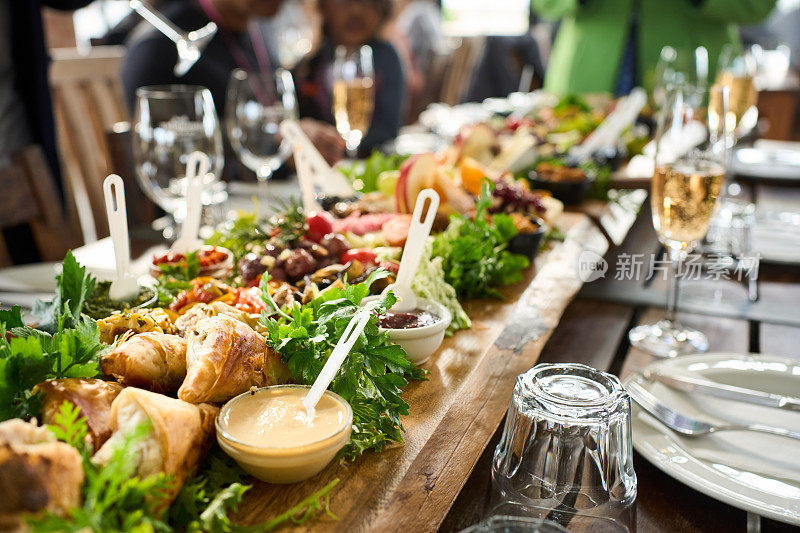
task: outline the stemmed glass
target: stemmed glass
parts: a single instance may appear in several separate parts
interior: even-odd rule
[[[243,164],[255,173],[260,183],[264,185],[289,156],[291,151],[287,143],[282,142],[279,132],[279,126],[284,119],[296,117],[296,97],[290,72],[280,68],[274,73],[250,73],[237,69],[232,73],[226,96],[226,131],[232,146]]]
[[[662,48],[656,67],[653,82],[653,103],[656,110],[660,110],[665,104],[668,91],[673,87],[680,85],[705,89],[708,83],[709,62],[707,49],[702,46],[692,49],[676,49],[669,45]],[[699,108],[700,102],[693,103]]]
[[[209,156],[211,163],[211,170],[203,179],[202,203],[207,206],[221,203],[227,199],[224,184],[219,180],[224,162],[222,137],[218,120],[210,90],[198,86],[168,85],[140,87],[136,92],[137,99],[133,140],[133,151],[139,184],[147,196],[171,215],[176,223],[181,223],[185,217],[185,198],[187,187],[185,176],[189,153],[200,151]]]
[[[726,45],[721,52],[714,86],[718,88],[727,87],[729,99],[727,113],[724,114],[726,130],[731,133],[731,137],[733,141],[750,131],[756,124],[758,118],[757,101],[758,94],[754,84],[754,80],[757,70],[757,64],[753,55],[748,52],[741,53],[731,45]],[[720,113],[721,104],[712,92],[709,104],[710,111]]]
[[[341,46],[337,47],[334,61],[332,99],[333,113],[337,130],[346,143],[348,158],[357,159],[358,149],[371,124],[374,106],[374,73],[372,49],[365,45],[353,51]]]
[[[685,153],[677,149],[687,134],[688,128],[698,128],[705,114],[693,103],[704,100],[703,95],[698,96],[696,87],[677,85],[668,91],[665,105],[660,116],[656,136],[656,150],[655,171],[652,179],[651,200],[653,223],[661,243],[667,248],[671,266],[667,314],[666,318],[654,324],[638,326],[630,331],[629,338],[633,346],[662,357],[672,357],[689,353],[702,353],[708,349],[708,341],[702,332],[683,326],[676,317],[680,265],[690,252],[695,249],[707,232],[711,216],[722,187],[725,173],[726,144],[723,133],[710,131],[709,140],[704,146]]]

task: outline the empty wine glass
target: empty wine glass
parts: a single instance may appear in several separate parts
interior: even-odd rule
[[[352,160],[357,157],[359,147],[371,124],[374,107],[374,73],[372,49],[365,44],[353,52],[342,46],[337,47],[334,65],[332,97],[333,105],[333,113],[337,130],[345,141],[348,155]]]
[[[724,132],[724,121],[717,121],[723,129],[722,133],[707,130],[705,111],[694,104],[699,100],[703,101],[706,90],[699,95],[697,87],[677,85],[668,92],[666,103],[660,115],[655,141],[656,145],[655,171],[652,180],[650,195],[653,221],[660,242],[667,248],[671,267],[666,318],[656,323],[638,326],[629,332],[629,339],[634,346],[657,356],[670,357],[692,353],[702,353],[708,349],[708,341],[703,333],[681,324],[676,317],[680,265],[706,235],[714,208],[723,186],[727,150]],[[686,138],[711,139],[701,147],[687,150]],[[726,99],[723,95],[720,99],[724,106]]]
[[[291,75],[285,69],[278,69],[274,75],[270,73],[250,73],[237,69],[232,73],[227,93],[225,122],[227,134],[232,146],[243,164],[255,173],[260,183],[264,184],[289,156],[291,151],[287,143],[281,141],[279,130],[280,123],[285,119],[296,117],[296,99]]]
[[[146,195],[171,215],[177,223],[181,223],[185,217],[187,183],[185,177],[189,154],[197,150],[209,156],[211,163],[211,170],[203,179],[202,203],[207,206],[221,203],[227,199],[224,184],[219,180],[224,162],[222,138],[217,115],[210,91],[204,87],[180,85],[140,87],[136,92],[137,99],[133,140],[133,150],[139,183]]]
[[[700,95],[708,85],[709,62],[707,49],[702,46],[693,49],[675,48],[671,46],[664,46],[661,51],[654,74],[652,99],[656,110],[660,110],[665,104],[668,91],[675,86],[694,87],[700,89]],[[698,107],[702,102],[694,102],[694,106]]]

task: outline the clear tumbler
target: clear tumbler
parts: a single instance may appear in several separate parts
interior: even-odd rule
[[[502,503],[513,503],[534,511],[533,515],[560,523],[568,528],[591,517],[607,519],[632,532],[635,526],[636,475],[633,468],[631,428],[630,399],[618,378],[581,364],[539,364],[517,378],[502,437],[495,451],[492,468],[493,491]]]

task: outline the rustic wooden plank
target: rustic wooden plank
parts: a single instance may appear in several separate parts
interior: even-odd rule
[[[565,214],[562,227],[567,228],[567,240],[542,256],[537,262],[536,275],[530,271],[526,280],[504,291],[505,301],[473,301],[467,309],[474,321],[473,328],[449,338],[426,366],[430,371],[429,381],[410,384],[403,396],[411,406],[411,414],[403,419],[406,443],[378,454],[367,454],[353,463],[341,462],[330,466],[316,477],[303,483],[287,486],[257,484],[243,503],[239,518],[244,523],[258,522],[306,496],[337,476],[343,481],[331,499],[331,508],[341,518],[337,523],[324,518],[308,526],[310,530],[365,531],[434,531],[440,524],[504,416],[516,376],[534,364],[567,305],[581,285],[576,273],[578,256],[583,249],[592,249],[602,255],[608,243],[586,216],[578,214]]]
[[[800,359],[800,328],[796,327],[767,324],[761,323],[759,330],[759,339],[760,341],[759,352],[768,355]]]

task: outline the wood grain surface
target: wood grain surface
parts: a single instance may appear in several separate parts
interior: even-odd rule
[[[260,522],[295,504],[335,478],[341,479],[330,500],[331,509],[339,519],[321,518],[304,529],[319,531],[436,531],[502,420],[508,405],[516,376],[534,365],[563,312],[581,286],[577,273],[578,256],[585,249],[604,255],[608,243],[596,226],[584,214],[566,213],[560,223],[568,238],[541,255],[523,282],[504,290],[505,299],[472,301],[466,306],[474,327],[446,339],[439,351],[423,366],[431,372],[427,381],[412,383],[402,395],[410,406],[410,414],[402,420],[405,427],[405,444],[377,453],[368,453],[352,463],[342,461],[330,465],[318,475],[302,483],[284,486],[259,483],[247,495],[237,518],[242,523]]]

